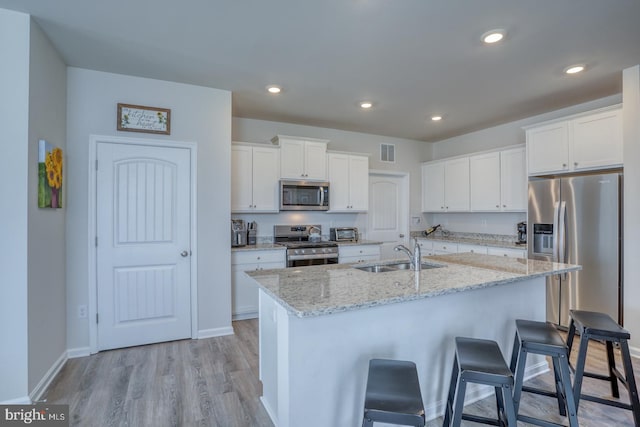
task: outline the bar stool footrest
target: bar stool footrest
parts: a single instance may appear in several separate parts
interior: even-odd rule
[[[518,415],[516,420],[531,424],[537,425],[543,427],[566,427],[566,425],[552,422],[536,418],[531,417],[524,415]]]
[[[622,402],[612,400],[590,395],[581,394],[581,400],[585,400],[594,402],[623,409],[632,410],[632,405]]]
[[[557,398],[557,393],[554,391],[550,391],[531,387],[525,386],[523,386],[522,389],[523,392],[527,392],[545,396],[555,398]]]
[[[500,426],[501,424],[496,419],[475,415],[462,413],[462,419],[467,421],[471,421],[477,423],[487,424],[489,425]]]

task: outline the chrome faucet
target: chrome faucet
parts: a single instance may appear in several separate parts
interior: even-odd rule
[[[413,254],[406,246],[402,245],[398,245],[393,249],[396,251],[401,251],[405,253],[409,257],[412,270],[417,271],[421,271],[421,251],[420,246],[417,239],[414,239],[414,247]]]

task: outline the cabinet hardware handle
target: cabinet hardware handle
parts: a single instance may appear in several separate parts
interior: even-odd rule
[[[499,205],[496,205],[496,208],[499,208]]]
[[[260,260],[262,258],[259,256],[258,255],[257,260]]]
[[[574,166],[578,166],[578,162],[574,162]]]
[[[503,208],[506,208],[508,206],[504,205],[503,204]]]
[[[563,168],[566,168],[567,166],[566,162],[565,164],[564,162],[562,165]]]

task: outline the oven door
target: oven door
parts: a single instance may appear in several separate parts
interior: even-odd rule
[[[338,257],[336,253],[335,256],[325,257],[314,257],[316,256],[305,257],[302,259],[293,259],[287,258],[287,267],[301,267],[317,265],[338,264]]]

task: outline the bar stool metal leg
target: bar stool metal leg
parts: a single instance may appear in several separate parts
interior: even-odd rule
[[[640,403],[628,345],[630,334],[607,315],[602,313],[578,310],[570,310],[571,321],[567,338],[567,343],[570,351],[573,345],[575,336],[578,332],[581,336],[578,356],[574,370],[575,374],[573,389],[575,397],[576,412],[579,407],[579,401],[582,399],[619,408],[630,410],[633,415],[635,425],[640,427]],[[616,399],[619,395],[618,381],[628,390],[630,402],[629,404],[618,401],[595,396],[582,393],[583,377],[588,377],[608,381],[610,385],[612,394]],[[608,370],[608,376],[585,371],[588,345],[590,340],[600,340],[605,341],[606,347]],[[619,343],[623,363],[624,375],[616,368],[613,347],[614,342]]]

